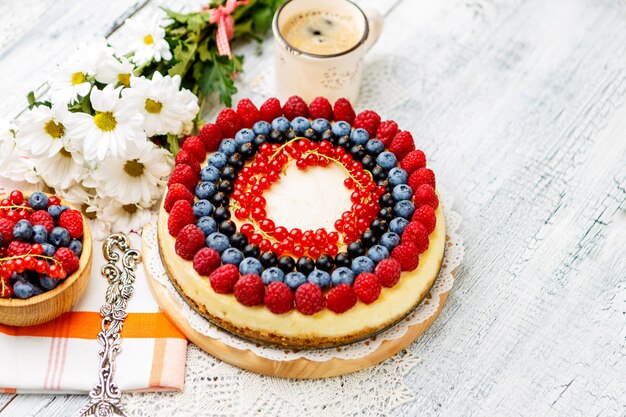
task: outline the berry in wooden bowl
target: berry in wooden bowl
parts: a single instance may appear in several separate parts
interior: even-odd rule
[[[15,326],[31,326],[49,321],[70,310],[85,290],[91,269],[92,251],[91,235],[87,224],[82,214],[68,203],[55,196],[39,192],[26,195],[19,191],[14,191],[7,195],[0,197],[0,324]]]

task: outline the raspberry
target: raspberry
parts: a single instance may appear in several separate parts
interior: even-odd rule
[[[186,151],[198,162],[202,162],[206,157],[206,150],[204,145],[202,141],[196,136],[188,136],[183,143],[182,150]]]
[[[61,201],[59,197],[57,196],[49,196],[48,201],[48,207],[54,205],[61,205]]]
[[[332,311],[339,314],[344,312],[352,308],[356,304],[357,298],[355,292],[351,286],[347,284],[340,284],[331,290],[328,295],[328,308]]]
[[[174,184],[169,187],[165,198],[164,207],[169,214],[174,204],[174,203],[180,200],[186,200],[193,205],[194,200],[194,196],[184,185],[180,184]]]
[[[387,148],[391,143],[398,130],[398,126],[396,122],[391,120],[389,121],[385,121],[381,123],[376,132],[376,138],[380,140]]]
[[[252,128],[255,122],[261,120],[261,114],[260,112],[250,99],[245,98],[239,101],[237,107],[236,111],[243,123],[244,127],[248,128]]]
[[[61,247],[57,249],[54,255],[54,259],[58,260],[61,264],[64,270],[68,276],[79,269],[79,259],[73,251],[66,247]]]
[[[271,312],[277,314],[282,314],[288,312],[293,308],[294,298],[293,293],[285,283],[277,281],[273,281],[265,288],[264,303]]]
[[[18,256],[28,254],[31,250],[31,244],[26,242],[12,241],[9,245],[7,249],[7,257]]]
[[[400,264],[403,271],[408,271],[416,269],[419,263],[419,253],[417,247],[412,243],[408,242],[404,242],[394,248],[391,254],[391,258],[396,259]]]
[[[362,128],[366,130],[369,134],[372,139],[375,136],[378,128],[381,122],[381,117],[375,112],[371,110],[365,110],[356,116],[353,126],[356,128]]]
[[[185,186],[190,192],[194,192],[198,181],[198,177],[194,174],[193,169],[189,166],[184,164],[180,164],[175,166],[168,182],[168,186],[175,184],[181,184]]]
[[[59,218],[58,225],[68,230],[71,238],[75,239],[80,238],[83,234],[83,221],[82,214],[77,210],[70,209],[65,211],[61,214]]]
[[[401,168],[405,170],[409,175],[418,169],[425,167],[426,163],[426,157],[422,150],[417,149],[408,153],[400,162]]]
[[[33,226],[38,225],[44,226],[49,234],[54,227],[54,221],[51,215],[45,210],[38,210],[31,214],[30,221]]]
[[[195,217],[191,203],[187,200],[178,200],[173,205],[168,218],[168,230],[171,236],[176,237],[184,226],[196,223],[195,222]]]
[[[413,189],[414,193],[420,185],[424,184],[428,184],[434,189],[436,185],[435,176],[433,171],[427,168],[419,168],[410,175],[407,184]]]
[[[14,223],[4,218],[0,218],[0,233],[2,236],[2,244],[4,245],[8,245],[13,239],[13,233]]]
[[[412,136],[410,132],[406,131],[399,131],[394,138],[389,146],[389,151],[395,154],[398,160],[402,160],[408,153],[415,149],[415,144]]]
[[[424,205],[432,207],[433,209],[437,209],[439,204],[438,198],[432,186],[428,184],[421,184],[416,188],[414,195],[414,199],[415,205],[419,207]]]
[[[433,232],[436,226],[436,218],[435,209],[429,205],[422,205],[417,208],[414,213],[411,221],[421,223],[426,229],[429,234]]]
[[[385,287],[393,287],[399,281],[401,274],[401,266],[399,262],[392,258],[382,260],[376,267],[375,270],[375,274],[380,284]]]
[[[335,103],[333,112],[335,121],[343,120],[350,124],[353,124],[356,115],[349,101],[344,98],[339,98]]]
[[[241,119],[234,109],[228,108],[224,108],[218,115],[216,120],[216,124],[220,127],[224,137],[231,138],[242,128],[242,123]]]
[[[290,97],[284,105],[282,109],[285,116],[288,120],[293,120],[294,118],[299,116],[306,117],[308,116],[308,108],[305,101],[300,97],[295,95]]]
[[[239,271],[237,266],[231,264],[227,264],[219,267],[212,272],[209,277],[210,284],[213,290],[217,293],[224,294],[231,293],[239,277]]]
[[[203,232],[194,224],[186,224],[179,232],[175,244],[175,252],[182,258],[188,260],[194,259],[195,254],[205,245],[205,237]]]
[[[417,247],[418,253],[422,253],[428,248],[429,244],[428,237],[429,233],[425,227],[425,226],[418,222],[411,221],[406,227],[402,234],[401,238],[401,242],[408,242],[412,243]]]
[[[263,103],[260,108],[260,112],[263,120],[271,122],[276,118],[283,116],[282,108],[278,99],[271,97]]]
[[[312,283],[307,282],[298,287],[295,293],[296,308],[302,313],[306,315],[312,315],[322,310],[326,304],[326,299],[319,286]]]
[[[246,306],[251,306],[258,305],[263,303],[265,286],[260,276],[255,274],[248,274],[240,277],[234,287],[234,296],[240,303]]]
[[[311,119],[324,118],[330,121],[333,119],[333,113],[332,106],[326,98],[322,97],[316,97],[309,105],[309,114]]]
[[[358,275],[354,282],[353,289],[359,300],[366,304],[370,304],[375,301],[379,297],[381,290],[381,286],[375,274],[366,272]]]
[[[213,152],[217,150],[223,138],[222,131],[220,127],[216,124],[208,123],[203,126],[198,133],[198,137],[202,142],[207,152]]]
[[[182,149],[176,154],[175,161],[176,165],[188,165],[196,176],[199,176],[201,168],[200,164],[186,149]]]
[[[193,266],[195,271],[200,275],[209,276],[215,269],[219,267],[221,263],[220,254],[216,250],[206,247],[199,250],[194,256],[193,261]]]

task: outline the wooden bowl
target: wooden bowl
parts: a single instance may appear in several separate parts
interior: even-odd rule
[[[69,276],[54,289],[36,296],[26,299],[11,298],[7,299],[0,298],[0,324],[15,326],[30,326],[40,324],[51,320],[70,310],[77,301],[84,291],[87,285],[91,269],[92,255],[92,239],[86,220],[83,215],[83,235],[82,240],[83,248],[80,258],[79,269]],[[74,209],[74,207],[62,199],[62,204]],[[0,200],[5,198],[7,196],[0,196]],[[24,194],[25,199],[30,196]]]

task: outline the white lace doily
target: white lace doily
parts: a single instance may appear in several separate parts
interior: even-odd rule
[[[450,209],[452,202],[445,193],[440,193],[444,210],[447,234],[446,251],[440,272],[430,292],[430,297],[426,298],[410,315],[396,325],[372,338],[345,346],[337,348],[308,350],[301,350],[297,351],[263,345],[240,338],[220,329],[190,307],[182,298],[171,283],[162,263],[158,249],[156,227],[144,229],[144,238],[148,252],[143,254],[144,262],[149,274],[170,291],[183,309],[183,314],[194,330],[206,336],[216,339],[220,339],[223,343],[240,350],[250,350],[258,356],[273,360],[284,361],[302,358],[317,361],[326,361],[333,358],[348,359],[363,357],[375,351],[384,340],[396,339],[405,335],[409,327],[425,322],[437,312],[441,295],[451,289],[454,281],[452,273],[460,263],[463,256],[463,248],[462,241],[456,232],[461,220],[460,216]]]

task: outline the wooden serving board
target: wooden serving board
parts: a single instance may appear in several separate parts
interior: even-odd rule
[[[171,292],[151,276],[149,269],[145,268],[148,284],[158,304],[170,320],[189,340],[208,353],[232,365],[260,374],[277,377],[309,379],[331,377],[351,373],[382,362],[408,346],[426,331],[438,316],[447,299],[449,291],[440,295],[436,312],[427,321],[409,327],[405,335],[399,338],[383,341],[375,351],[363,357],[356,359],[343,359],[335,358],[322,362],[302,358],[286,361],[273,360],[261,357],[249,350],[241,350],[228,345],[217,339],[206,336],[193,329],[183,314],[183,307]],[[143,245],[143,256],[147,258],[152,251],[147,249],[145,239]],[[429,293],[426,299],[427,304],[432,299]]]

